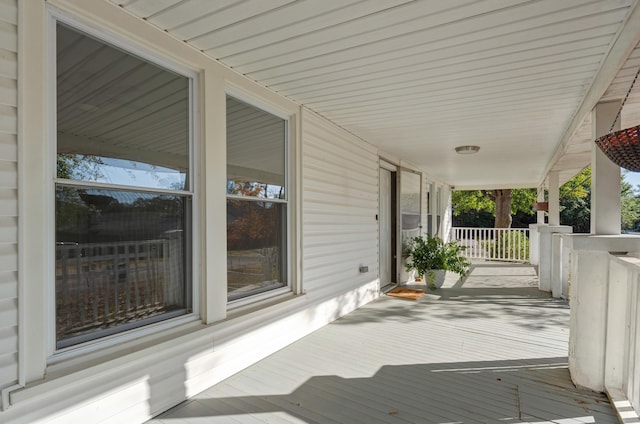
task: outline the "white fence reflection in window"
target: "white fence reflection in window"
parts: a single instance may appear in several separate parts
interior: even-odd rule
[[[179,232],[171,239],[102,243],[92,243],[56,242],[56,310],[58,347],[63,347],[94,338],[97,332],[102,336],[122,330],[128,324],[137,326],[155,319],[166,319],[168,314],[182,315],[185,309],[183,237]]]
[[[470,259],[478,259],[525,263],[529,261],[529,229],[521,228],[516,229],[506,228],[483,228],[461,227],[452,227],[452,240],[457,240],[464,249],[464,255]]]

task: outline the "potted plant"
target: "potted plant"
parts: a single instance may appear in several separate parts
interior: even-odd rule
[[[444,281],[445,272],[449,271],[459,274],[460,278],[466,277],[470,271],[470,261],[462,255],[463,247],[459,245],[457,241],[453,241],[445,243],[440,237],[426,235],[426,237],[414,237],[409,241],[406,251],[408,255],[406,266],[407,272],[415,269],[418,275],[423,277],[431,290],[441,287]]]

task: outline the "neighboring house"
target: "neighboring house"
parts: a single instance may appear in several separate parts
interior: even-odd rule
[[[141,422],[169,408],[381,295],[381,288],[406,278],[399,254],[404,238],[426,232],[447,237],[451,227],[450,197],[452,181],[419,164],[410,153],[400,154],[391,139],[385,148],[357,136],[304,105],[267,88],[106,0],[0,0],[0,356],[1,422],[29,423],[42,422]],[[631,8],[628,2],[620,2],[615,28]],[[533,174],[545,176],[543,166]]]

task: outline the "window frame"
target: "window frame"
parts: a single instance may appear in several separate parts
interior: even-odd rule
[[[51,364],[86,353],[110,347],[124,342],[172,328],[178,325],[201,320],[199,259],[201,255],[199,235],[201,226],[199,167],[200,146],[199,137],[199,76],[197,72],[143,47],[132,40],[103,29],[98,29],[50,5],[46,9],[46,92],[46,148],[44,172],[47,182],[44,191],[45,202],[47,206],[45,227],[47,231],[43,241],[46,245],[45,271],[46,363]],[[50,246],[55,246],[55,191],[57,186],[115,189],[125,191],[161,193],[189,197],[191,206],[185,209],[185,228],[189,233],[185,246],[185,281],[189,286],[186,293],[190,296],[191,312],[177,317],[172,317],[131,329],[124,328],[117,333],[62,348],[56,348],[55,293],[55,249]],[[137,186],[59,179],[56,174],[57,138],[56,129],[57,103],[57,90],[56,31],[58,22],[133,56],[188,79],[188,133],[188,169],[186,190],[168,190]]]
[[[402,189],[403,183],[403,173],[414,175],[418,176],[418,185],[419,183],[418,192],[420,198],[418,203],[419,209],[417,216],[419,217],[418,222],[418,235],[422,235],[423,231],[422,218],[424,212],[423,209],[424,193],[422,192],[423,186],[423,176],[421,172],[410,168],[405,167],[401,167],[399,170],[400,177],[399,194],[400,221],[400,225],[402,232],[402,221],[404,213],[402,207],[402,197],[404,193]]]
[[[284,138],[284,163],[285,167],[284,176],[285,199],[276,199],[236,195],[225,193],[225,208],[227,200],[235,200],[274,203],[280,203],[286,206],[286,222],[284,227],[286,232],[284,239],[286,244],[285,253],[285,269],[283,273],[286,277],[286,286],[260,292],[240,298],[231,300],[226,299],[227,310],[231,311],[258,302],[294,292],[296,285],[292,279],[294,274],[294,267],[292,253],[292,245],[294,241],[292,220],[293,214],[294,200],[292,180],[292,164],[290,159],[293,155],[291,137],[293,129],[292,125],[293,117],[289,114],[273,106],[258,100],[254,97],[235,87],[227,86],[224,91],[225,99],[225,105],[227,97],[231,97],[283,120],[285,129]],[[228,116],[225,107],[225,123]],[[228,296],[228,282],[225,288]]]

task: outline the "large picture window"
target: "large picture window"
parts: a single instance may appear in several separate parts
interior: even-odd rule
[[[227,96],[227,282],[228,300],[233,301],[287,286],[287,240],[288,218],[287,162],[287,121],[232,97]]]
[[[138,57],[59,22],[56,26],[56,137],[55,218],[55,324],[56,348],[60,349],[192,312],[191,237],[193,191],[191,163],[191,106],[192,79]]]

